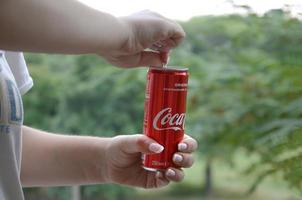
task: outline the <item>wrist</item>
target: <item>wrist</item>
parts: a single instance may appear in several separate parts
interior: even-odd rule
[[[110,28],[110,34],[107,35],[107,38],[105,42],[104,41],[100,41],[100,43],[98,51],[97,50],[99,56],[106,57],[104,58],[110,57],[124,49],[128,47],[132,37],[133,39],[133,32],[130,23],[125,20],[125,17],[117,17],[119,18],[114,17],[113,19],[112,17],[112,22]]]
[[[108,154],[108,150],[107,150],[110,145],[112,138],[97,138],[94,147],[94,152],[93,167],[92,169],[93,173],[89,172],[86,174],[92,174],[92,182],[101,183],[106,183],[110,182],[110,180],[108,174],[108,164],[107,160]]]

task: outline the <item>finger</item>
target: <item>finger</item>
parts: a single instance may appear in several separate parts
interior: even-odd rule
[[[174,42],[174,46],[172,47],[175,47],[179,45],[184,39],[186,35],[186,34],[183,29],[179,24],[177,24],[178,26],[178,31],[174,32],[176,33],[174,34],[169,38]]]
[[[114,62],[110,62],[113,63],[115,65],[122,67],[129,68],[146,66],[148,67],[152,66],[153,67],[162,67],[162,63],[160,54],[159,52],[149,51],[143,51],[133,55],[124,55],[117,58]]]
[[[168,168],[165,173],[166,178],[171,181],[178,182],[182,181],[184,177],[184,172],[180,169],[172,168]]]
[[[150,48],[153,50],[157,51],[158,52],[165,53],[169,53],[170,49],[174,48],[176,45],[174,41],[170,39],[164,39],[166,40],[161,40],[154,43],[152,45]]]
[[[137,184],[133,185],[135,186],[142,187],[146,189],[153,188],[158,188],[163,187],[169,184],[170,182],[165,176],[162,171],[150,171],[144,170],[142,173],[142,175],[138,176],[136,180],[137,180]]]
[[[169,52],[160,52],[161,60],[163,64],[167,64],[169,60]]]
[[[162,51],[162,50],[166,44],[162,41],[156,41],[155,44],[154,42],[150,48],[151,49],[158,52]]]
[[[153,39],[153,44],[160,49],[163,49],[165,45],[166,46],[169,46],[173,48],[179,45],[183,40],[186,35],[186,34],[183,29],[178,23],[168,20],[163,20],[165,21],[160,21],[155,32],[152,34],[154,34]]]
[[[172,21],[172,26],[174,28],[169,31],[169,39],[172,41],[171,46],[173,48],[177,46],[182,42],[186,35],[186,34],[182,27],[177,23]]]
[[[193,152],[198,148],[198,144],[197,141],[190,136],[186,135],[182,141],[178,144],[178,150],[182,152],[188,153],[192,153]]]
[[[136,134],[138,135],[131,135],[117,136],[120,140],[120,147],[122,151],[129,154],[140,153],[150,154],[155,153],[159,153],[163,151],[164,147],[156,142],[155,140],[151,139],[151,138],[141,134]]]
[[[164,44],[160,50],[162,52],[168,52],[172,49],[176,47],[177,45],[173,40],[169,39],[167,40],[166,41],[165,39]]]
[[[188,168],[192,166],[194,162],[194,159],[192,154],[186,153],[185,153],[178,152],[173,155],[173,162],[177,165],[181,167]]]
[[[165,186],[169,184],[170,181],[163,175],[163,172],[159,171],[157,171],[155,176],[156,178],[155,186],[156,188],[160,188]]]
[[[147,51],[144,51],[140,53],[140,58],[138,64],[138,66],[147,66],[158,67],[162,67],[163,62],[160,53]]]

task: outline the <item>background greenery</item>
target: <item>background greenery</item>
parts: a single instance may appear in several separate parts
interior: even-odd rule
[[[175,184],[158,191],[149,191],[113,185],[83,186],[81,190],[82,199],[102,199],[106,200],[135,199],[216,199],[299,199],[302,181],[301,145],[302,139],[302,22],[290,16],[290,11],[272,10],[261,16],[251,13],[244,16],[237,15],[196,17],[182,24],[187,34],[185,42],[172,52],[170,65],[189,67],[190,75],[186,132],[197,138],[200,147],[196,155],[197,161],[193,168],[185,171],[187,175],[183,183]],[[26,59],[36,86],[24,97],[25,117],[25,124],[46,130],[85,135],[112,136],[120,134],[142,133],[142,129],[146,68],[126,70],[112,67],[96,56],[74,56],[27,54]],[[24,189],[27,199],[47,199],[66,200],[71,198],[70,188],[40,188]]]

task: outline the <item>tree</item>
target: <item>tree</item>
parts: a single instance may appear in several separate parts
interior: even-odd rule
[[[273,10],[260,17],[252,13],[245,16],[238,15],[197,17],[183,24],[187,34],[187,39],[181,46],[173,51],[170,65],[185,66],[189,68],[190,75],[187,111],[186,131],[194,136],[200,143],[199,153],[204,156],[208,163],[205,173],[205,184],[210,192],[212,183],[211,175],[213,171],[212,167],[218,159],[230,163],[235,152],[239,149],[244,149],[247,154],[257,154],[259,158],[246,170],[246,174],[256,174],[255,184],[251,188],[251,192],[265,177],[278,173],[284,174],[284,179],[294,187],[301,188],[301,172],[299,163],[302,127],[302,59],[301,55],[302,49],[299,45],[302,41],[302,22],[291,17],[290,13],[279,10]],[[24,97],[25,113],[25,123],[43,129],[79,134],[86,134],[104,136],[113,136],[117,134],[142,133],[146,69],[138,69],[124,70],[111,67],[97,57],[91,56],[50,56],[29,54],[28,57],[31,73],[35,81],[35,87],[29,94]],[[133,190],[124,187],[108,185],[100,186],[86,186],[81,189],[82,196],[87,197],[98,196],[105,199],[117,199],[124,195],[129,195]],[[67,189],[50,190],[54,195]]]

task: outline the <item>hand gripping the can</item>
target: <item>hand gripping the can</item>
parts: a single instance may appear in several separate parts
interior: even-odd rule
[[[142,166],[142,159],[141,161],[142,154],[151,154],[163,152],[163,147],[150,138],[144,135],[139,134],[135,135],[124,135],[113,137],[106,150],[106,181],[114,183],[145,188],[159,188],[168,185],[170,181],[179,182],[184,178],[184,173],[181,168],[186,168],[191,167],[194,161],[192,153],[197,149],[197,144],[196,140],[186,134],[184,138],[178,145],[178,152],[175,153],[173,157],[173,162],[180,168],[169,168],[164,171],[157,171],[157,172],[145,170]]]

